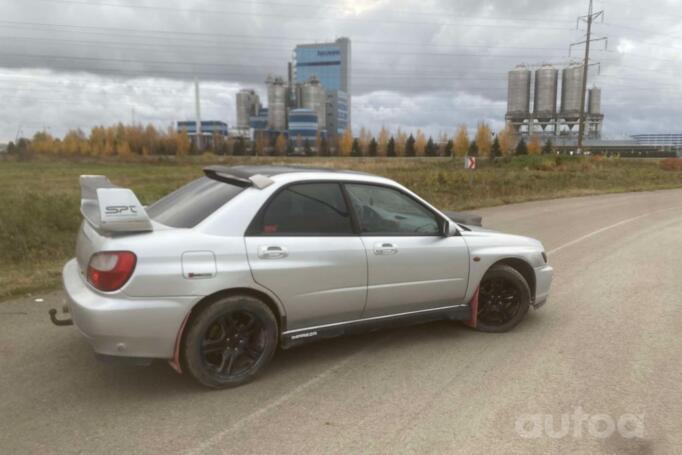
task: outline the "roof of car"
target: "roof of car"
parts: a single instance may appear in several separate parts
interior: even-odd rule
[[[258,175],[269,177],[277,175],[295,173],[349,173],[363,175],[371,175],[369,174],[355,171],[341,170],[326,168],[321,168],[302,166],[288,166],[250,165],[230,166],[214,165],[204,169],[212,172],[229,175],[240,178],[245,179]]]

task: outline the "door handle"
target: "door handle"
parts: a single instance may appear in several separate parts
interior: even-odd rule
[[[379,242],[374,245],[374,255],[393,255],[397,254],[399,250],[397,245],[393,243]]]
[[[258,249],[258,257],[262,259],[278,259],[287,257],[288,255],[287,249],[285,247],[277,246],[260,246]]]

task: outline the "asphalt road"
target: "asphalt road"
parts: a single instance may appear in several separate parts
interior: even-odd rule
[[[162,363],[146,368],[124,367],[99,363],[73,327],[59,328],[48,323],[46,309],[63,301],[60,292],[43,296],[44,302],[28,299],[0,304],[0,453],[193,453],[387,453],[542,454],[553,453],[682,454],[682,190],[534,202],[479,211],[487,227],[535,236],[544,242],[556,275],[549,303],[534,312],[513,332],[500,335],[480,334],[453,323],[439,323],[322,342],[279,353],[266,373],[255,382],[241,388],[217,392],[204,390]]]

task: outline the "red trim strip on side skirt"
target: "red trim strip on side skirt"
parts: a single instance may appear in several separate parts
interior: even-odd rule
[[[472,299],[470,303],[471,311],[471,319],[464,324],[468,326],[476,329],[477,321],[477,316],[479,300],[479,292],[480,288],[477,288]]]
[[[180,363],[180,345],[184,329],[189,319],[190,313],[188,313],[184,319],[182,323],[176,338],[174,353],[172,359],[169,359],[168,364],[179,374],[183,374],[182,369]]]

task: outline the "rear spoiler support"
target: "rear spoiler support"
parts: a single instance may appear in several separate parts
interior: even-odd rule
[[[98,175],[82,175],[80,179],[81,193],[81,214],[92,227],[101,232],[146,232],[154,230],[151,221],[144,208],[132,190],[118,187],[112,184],[107,177]]]

